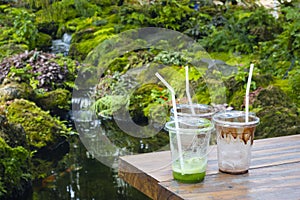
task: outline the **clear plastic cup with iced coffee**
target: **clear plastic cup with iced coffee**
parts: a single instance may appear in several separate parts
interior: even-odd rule
[[[240,174],[247,173],[250,165],[251,159],[251,148],[253,144],[254,134],[256,127],[259,123],[259,118],[254,115],[253,113],[249,113],[247,122],[245,121],[246,113],[242,111],[237,111],[234,110],[230,111],[219,112],[214,115],[212,119],[216,129],[217,137],[218,166],[220,171],[223,172],[233,174]]]

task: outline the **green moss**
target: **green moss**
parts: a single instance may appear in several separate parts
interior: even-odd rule
[[[58,21],[60,22],[65,21],[76,18],[79,14],[78,13],[74,7],[74,0],[64,0],[62,1],[57,1],[45,8],[40,10],[36,13],[37,17],[37,20],[39,23],[44,22]]]
[[[4,85],[0,86],[0,102],[4,102],[15,99],[22,98],[28,99],[32,97],[33,93],[32,87],[30,87],[27,83],[23,82],[23,83],[12,82]]]
[[[111,35],[99,35],[92,39],[86,40],[79,43],[75,43],[71,44],[70,48],[69,55],[70,56],[75,59],[84,60],[88,53],[90,52],[98,45],[106,39],[107,39],[113,36]]]
[[[244,90],[238,90],[240,91],[236,91],[231,97],[229,105],[233,107],[237,110],[241,110],[244,102],[245,92]]]
[[[6,117],[4,116],[6,115],[0,115],[0,137],[4,139],[7,144],[12,147],[23,146],[23,147],[28,149],[28,147],[26,139],[26,135],[24,130],[22,127],[22,126],[11,123],[8,122]]]
[[[257,113],[257,115],[260,119],[260,124],[257,128],[256,132],[255,133],[255,137],[256,139],[261,138],[267,138],[283,136],[289,135],[298,134],[300,133],[300,118],[299,113],[298,113],[296,108],[288,108],[281,106],[266,106]]]
[[[56,90],[44,93],[42,96],[37,99],[37,105],[38,105],[44,110],[48,110],[54,112],[58,111],[59,110],[69,110],[70,108],[70,106],[71,92],[65,89],[56,89]]]
[[[266,87],[271,84],[274,80],[273,76],[270,74],[263,74],[259,75],[254,75],[252,79],[253,82],[255,82],[257,88],[260,87]]]
[[[37,22],[36,25],[37,23],[37,27],[39,31],[39,32],[48,34],[49,35],[53,38],[56,38],[56,34],[58,30],[59,26],[59,23],[58,22],[50,21],[52,22],[48,21],[43,21],[45,22]]]
[[[73,19],[65,23],[65,25],[66,29],[73,32],[77,32],[77,33],[85,29],[92,27],[91,25],[92,23],[92,19],[90,18],[77,18]]]
[[[252,55],[234,55],[233,53],[227,52],[210,52],[210,56],[214,59],[221,60],[225,62],[227,64],[233,66],[242,66],[249,65],[253,60],[251,56]]]
[[[167,101],[170,101],[169,91],[168,91],[157,85],[153,84],[145,84],[139,88],[131,95],[129,108],[131,112],[131,116],[137,121],[141,121],[143,118],[148,117],[152,117],[153,119],[158,118],[164,118],[168,117],[164,114],[168,113],[168,108]],[[161,111],[164,110],[164,112]]]
[[[0,62],[3,58],[8,57],[11,55],[17,54],[26,51],[24,50],[28,50],[30,48],[26,45],[22,44],[19,44],[10,43],[6,44],[0,45]],[[0,37],[1,39],[1,35]]]
[[[0,195],[0,199],[4,198],[5,199],[21,199],[21,194],[25,192],[26,188],[26,182],[31,181],[31,176],[29,172],[29,161],[30,153],[24,148],[20,146],[13,148],[8,145],[4,140],[4,139],[0,137]]]
[[[109,71],[110,70],[112,72],[122,72],[127,65],[128,65],[129,61],[128,57],[127,56],[123,56],[123,57],[116,58],[110,65]]]
[[[270,85],[265,89],[262,90],[258,95],[253,105],[255,107],[264,107],[271,106],[278,107],[282,106],[288,108],[292,108],[296,106],[292,103],[291,98],[289,98],[285,92],[278,87]]]
[[[77,18],[73,20],[66,23],[66,29],[68,30],[73,29],[71,30],[76,32],[72,35],[72,39],[69,54],[73,58],[83,60],[89,52],[99,44],[106,39],[110,38],[111,36],[115,34],[116,29],[114,23],[109,23],[108,24],[109,20],[96,16],[88,18]]]
[[[93,34],[93,33],[98,30],[93,27],[89,27],[77,32],[74,35],[73,33],[72,39],[72,43],[78,43],[85,40],[90,39],[94,37]]]
[[[41,178],[46,178],[48,174],[52,169],[53,171],[53,162],[50,161],[37,158],[33,158],[35,159],[32,159],[32,163],[31,167],[32,171],[32,176],[34,180],[43,179]]]
[[[45,33],[41,33],[41,32],[37,34],[37,38],[36,42],[37,41],[35,46],[40,50],[46,51],[49,50],[50,46],[51,48],[52,42],[52,37],[49,35]]]
[[[7,110],[7,117],[9,121],[13,123],[20,124],[23,126],[27,136],[27,140],[30,146],[35,149],[44,147],[48,145],[55,144],[61,136],[68,134],[68,130],[64,124],[57,119],[53,117],[47,112],[43,111],[42,109],[35,105],[35,103],[22,99],[13,101],[8,107]]]

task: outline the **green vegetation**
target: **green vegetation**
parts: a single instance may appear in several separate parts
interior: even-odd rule
[[[280,3],[278,18],[273,17],[270,10],[256,4],[257,1],[242,1],[244,5],[234,5],[229,1],[223,5],[215,5],[209,1],[200,1],[199,10],[192,9],[194,5],[187,0],[158,0],[151,3],[147,1],[69,0],[54,1],[42,0],[24,0],[22,1],[0,1],[0,116],[0,152],[1,156],[0,169],[1,174],[0,179],[0,198],[15,197],[23,188],[23,183],[47,176],[45,171],[52,165],[46,160],[31,160],[31,155],[38,155],[42,149],[48,149],[66,138],[70,130],[66,126],[57,116],[70,109],[71,93],[75,86],[74,81],[79,68],[88,73],[95,73],[89,66],[80,67],[79,63],[87,58],[97,62],[103,72],[96,84],[97,91],[92,97],[95,101],[91,108],[101,117],[111,117],[122,108],[127,108],[134,121],[146,125],[149,118],[168,119],[164,111],[171,108],[171,97],[169,91],[161,84],[155,84],[149,75],[155,73],[152,63],[164,66],[159,71],[171,84],[176,90],[177,99],[186,103],[184,66],[189,66],[190,71],[189,78],[190,83],[194,88],[193,101],[206,104],[218,103],[225,99],[230,106],[237,110],[244,109],[244,96],[250,62],[255,65],[251,89],[250,110],[257,113],[261,120],[256,132],[256,138],[263,138],[300,133],[300,14],[300,0]],[[197,54],[192,59],[188,56],[194,52],[172,52],[163,48],[165,40],[150,48],[136,50],[127,52],[122,50],[132,48],[124,41],[124,49],[115,48],[104,58],[110,58],[109,63],[88,57],[89,53],[100,44],[99,54],[94,57],[106,54],[111,44],[108,40],[125,31],[143,27],[157,27],[170,29],[186,34],[204,47],[217,64],[217,68],[196,69],[192,61],[201,59],[203,55]],[[64,33],[73,34],[68,57],[42,52],[48,51],[53,39],[61,38]],[[107,128],[119,132],[110,135],[110,139],[118,144],[140,152],[147,152],[138,148],[140,141],[117,131],[115,124],[103,123]],[[154,145],[163,144],[168,139],[164,134],[146,141]],[[142,45],[146,41],[136,40],[132,46]],[[225,84],[211,89],[208,84],[217,85],[222,82]],[[35,172],[31,174],[27,168]],[[178,46],[182,45],[178,39]]]
[[[0,154],[1,160],[0,169],[1,173],[0,180],[0,198],[10,197],[16,199],[20,198],[20,191],[25,192],[26,188],[24,183],[31,180],[31,175],[29,171],[29,163],[30,155],[29,151],[21,146],[16,147],[12,148],[0,137]],[[18,186],[18,188],[15,187]]]
[[[22,125],[26,133],[28,144],[34,149],[39,149],[48,145],[52,145],[62,136],[67,136],[68,130],[64,124],[55,118],[51,117],[49,113],[42,110],[33,103],[22,99],[13,101],[8,107],[7,110],[8,114],[7,115],[9,122],[20,124]]]

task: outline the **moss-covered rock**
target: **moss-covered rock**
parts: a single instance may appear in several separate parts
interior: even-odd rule
[[[29,48],[28,46],[23,44],[19,44],[9,43],[10,44],[6,44],[0,45],[0,61],[4,58],[9,56],[23,52],[26,50],[30,49]]]
[[[31,98],[33,94],[33,90],[31,86],[24,82],[20,83],[15,82],[11,82],[6,84],[0,85],[0,102],[4,102],[15,99],[19,99],[23,98],[25,99],[29,99]]]
[[[92,50],[98,45],[105,40],[113,36],[115,32],[115,30],[112,24],[100,28],[98,27],[90,27],[82,29],[73,34],[73,35],[69,52],[69,56],[76,59],[84,60],[84,59],[88,53]]]
[[[92,27],[76,32],[73,36],[71,42],[74,43],[79,43],[81,41],[89,39],[94,37],[93,34],[95,31],[96,33],[96,29]]]
[[[70,108],[70,106],[71,92],[65,89],[56,89],[56,90],[44,93],[43,95],[37,98],[37,105],[41,107],[43,110],[47,110],[55,114],[62,110],[69,110]]]
[[[270,86],[266,88],[261,90],[257,96],[253,104],[254,110],[259,111],[255,114],[260,118],[260,124],[257,128],[256,134],[256,138],[267,138],[287,135],[298,134],[300,133],[300,118],[298,110],[297,112],[297,107],[284,91],[279,88],[280,87],[270,85]]]
[[[110,37],[112,37],[108,35],[104,35],[102,36],[98,36],[94,38],[83,41],[79,43],[73,43],[70,45],[69,56],[75,59],[82,60],[86,59],[85,58],[95,47],[106,39]]]
[[[60,142],[62,137],[68,134],[68,130],[64,124],[56,118],[52,117],[49,113],[44,111],[40,108],[34,103],[27,100],[21,99],[17,99],[12,102],[7,108],[7,115],[8,121],[12,123],[21,124],[25,130],[28,143],[32,149],[39,149],[43,147],[50,147],[58,142]]]
[[[49,50],[52,45],[52,37],[49,35],[45,33],[41,33],[41,32],[37,34],[37,38],[36,47],[37,48],[40,50],[45,51],[49,51]]]
[[[7,118],[3,115],[0,115],[0,137],[4,139],[7,144],[12,147],[22,146],[26,148],[28,148],[28,146],[26,140],[26,135],[24,130],[22,126],[14,124],[8,122]]]
[[[257,115],[260,119],[260,124],[257,128],[255,135],[255,139],[262,138],[268,138],[282,136],[297,134],[300,134],[300,115],[295,108],[291,108],[280,106],[267,106],[257,113]]]
[[[287,94],[278,87],[270,85],[266,88],[260,91],[260,92],[254,102],[253,107],[257,108],[258,107],[265,107],[270,106],[279,107],[281,106],[287,108],[291,108],[295,107],[295,105],[287,95]]]
[[[26,197],[26,193],[30,192],[31,186],[30,182],[31,178],[29,171],[29,161],[30,155],[29,151],[24,148],[20,146],[13,148],[8,145],[4,140],[4,139],[0,137],[0,195],[0,199],[6,200],[11,199],[21,199]]]
[[[252,79],[252,81],[254,81],[256,85],[256,87],[266,87],[271,84],[274,80],[274,77],[270,74],[263,74],[259,75],[254,75]]]
[[[59,23],[54,21],[43,21],[45,22],[37,23],[37,27],[39,31],[40,32],[45,33],[51,36],[52,38],[57,39],[56,36],[56,34],[59,28]]]

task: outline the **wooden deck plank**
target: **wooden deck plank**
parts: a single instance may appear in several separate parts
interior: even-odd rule
[[[290,164],[279,165],[249,170],[249,174],[239,175],[232,175],[220,173],[206,176],[204,182],[192,185],[179,183],[175,181],[161,182],[161,186],[158,192],[158,199],[168,199],[170,194],[173,197],[170,199],[273,199],[299,199],[300,195],[300,163],[288,163]]]
[[[164,151],[162,152],[156,152],[131,156],[120,157],[119,176],[132,185],[153,199],[166,199],[165,197],[172,199],[180,199],[177,195],[181,190],[178,189],[185,188],[184,184],[179,184],[181,187],[175,188],[173,186],[179,183],[172,180],[171,161],[170,151]],[[289,136],[267,139],[255,140],[252,151],[252,156],[250,170],[249,174],[243,175],[241,176],[252,176],[249,178],[244,178],[241,180],[253,182],[259,185],[258,181],[262,181],[259,177],[263,175],[264,170],[275,167],[282,178],[285,176],[284,171],[279,171],[285,166],[295,167],[300,169],[300,135],[292,135],[294,136]],[[217,148],[214,146],[208,157],[208,165],[206,178],[202,184],[212,187],[219,181],[226,183],[226,176],[233,177],[237,180],[237,176],[223,174],[218,172],[217,159]],[[220,191],[221,197],[229,197],[228,190]],[[187,187],[191,188],[196,187],[200,192],[199,184],[187,184]],[[300,180],[299,171],[296,171],[297,176],[295,176],[297,180]],[[193,192],[184,196],[188,200]],[[272,185],[276,183],[274,174]],[[248,195],[251,200],[251,191]],[[206,197],[209,197],[210,193],[208,192]],[[278,180],[282,182],[283,178]],[[293,182],[287,183],[293,185]],[[238,188],[242,191],[244,188]],[[267,188],[262,191],[266,192]],[[286,169],[288,172],[292,170]],[[250,187],[252,185],[245,185]],[[286,174],[287,177],[291,176]]]

